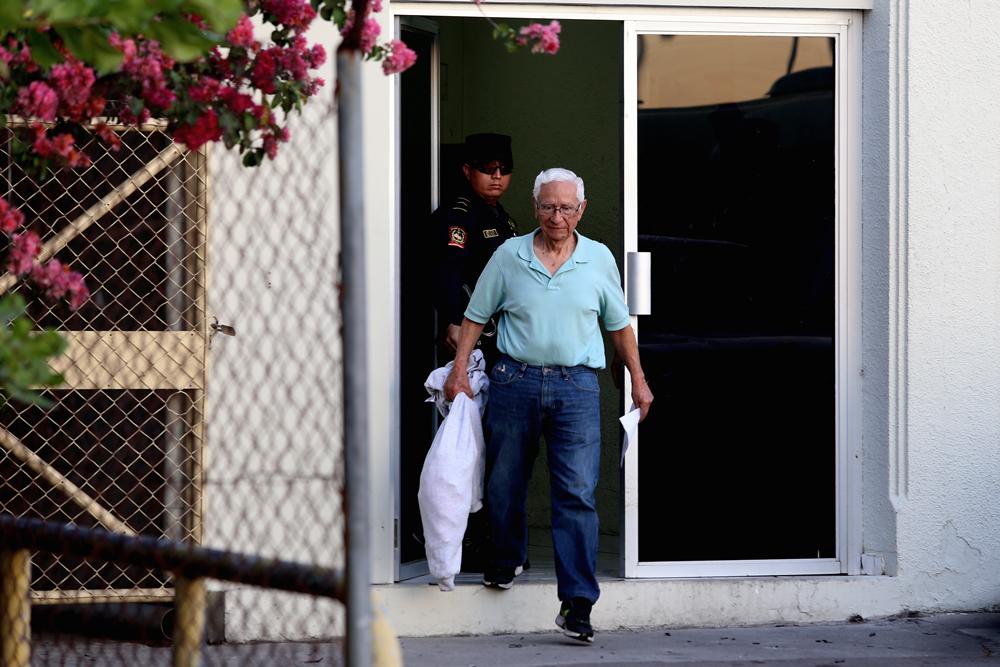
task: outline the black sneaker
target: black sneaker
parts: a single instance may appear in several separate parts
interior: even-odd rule
[[[592,607],[592,602],[584,598],[576,597],[562,602],[560,611],[555,620],[556,625],[563,630],[564,635],[583,642],[593,643],[594,631],[590,623],[590,614]]]
[[[507,590],[513,587],[513,580],[516,575],[520,573],[513,568],[508,568],[488,566],[485,568],[482,582],[484,586]]]

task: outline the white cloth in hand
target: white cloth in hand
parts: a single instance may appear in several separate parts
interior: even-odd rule
[[[489,382],[486,370],[486,363],[481,351],[477,349],[472,352],[469,358],[467,371],[470,384],[481,416],[484,412],[487,400],[487,394],[485,390],[488,386]],[[447,400],[444,390],[445,383],[454,365],[452,360],[443,367],[438,368],[431,372],[425,381],[424,385],[430,396],[426,401],[435,403],[440,414],[446,418],[452,402]]]

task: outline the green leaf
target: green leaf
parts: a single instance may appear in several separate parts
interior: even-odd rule
[[[117,70],[123,59],[123,54],[109,44],[107,32],[103,28],[91,27],[60,27],[58,32],[71,52],[78,58],[91,65],[101,74],[107,74]]]
[[[152,23],[149,28],[149,36],[159,41],[163,51],[179,62],[189,62],[205,55],[218,41],[210,39],[194,24],[183,18],[165,18],[159,22]]]
[[[25,9],[23,0],[2,0],[0,3],[0,35],[11,31],[23,24],[24,14]]]
[[[244,156],[242,161],[244,166],[251,167],[259,166],[262,162],[263,157],[263,153],[259,148],[246,153]]]
[[[95,3],[85,0],[32,0],[33,15],[44,17],[47,22],[54,25],[76,22],[81,18],[94,17],[98,14]]]
[[[0,301],[0,405],[9,397],[24,403],[44,406],[50,403],[35,391],[37,387],[54,386],[64,381],[61,375],[51,371],[47,360],[62,353],[66,349],[67,343],[58,333],[50,331],[40,332],[33,331],[31,322],[24,314],[24,300],[18,295],[9,295]]]
[[[64,58],[62,54],[54,47],[49,36],[48,32],[40,32],[32,30],[26,32],[25,38],[31,50],[32,60],[41,67],[46,70],[56,64],[63,62]]]
[[[197,14],[202,17],[213,30],[220,33],[226,33],[234,27],[240,16],[244,11],[244,5],[242,0],[186,0],[179,5],[179,11]]]
[[[148,2],[144,0],[119,0],[109,3],[103,17],[119,32],[126,35],[132,35],[144,32],[157,13],[160,9],[155,2]]]
[[[225,130],[231,132],[235,132],[238,128],[239,125],[237,117],[232,111],[224,110],[219,115],[219,125]]]

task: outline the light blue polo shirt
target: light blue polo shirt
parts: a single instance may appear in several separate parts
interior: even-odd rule
[[[500,313],[497,345],[500,352],[532,365],[588,366],[595,369],[605,367],[605,352],[598,319],[608,331],[618,331],[629,324],[629,316],[620,282],[620,275],[612,254],[607,247],[576,232],[577,245],[571,257],[552,276],[534,253],[533,243],[536,231],[507,240],[493,255],[482,272],[464,316],[476,323],[486,323],[494,313]]]

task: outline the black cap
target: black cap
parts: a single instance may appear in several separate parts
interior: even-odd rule
[[[511,144],[511,137],[507,135],[491,133],[479,133],[466,136],[465,144],[465,162],[472,165],[479,164],[486,164],[495,160],[503,162],[508,168],[513,169],[513,160]]]

